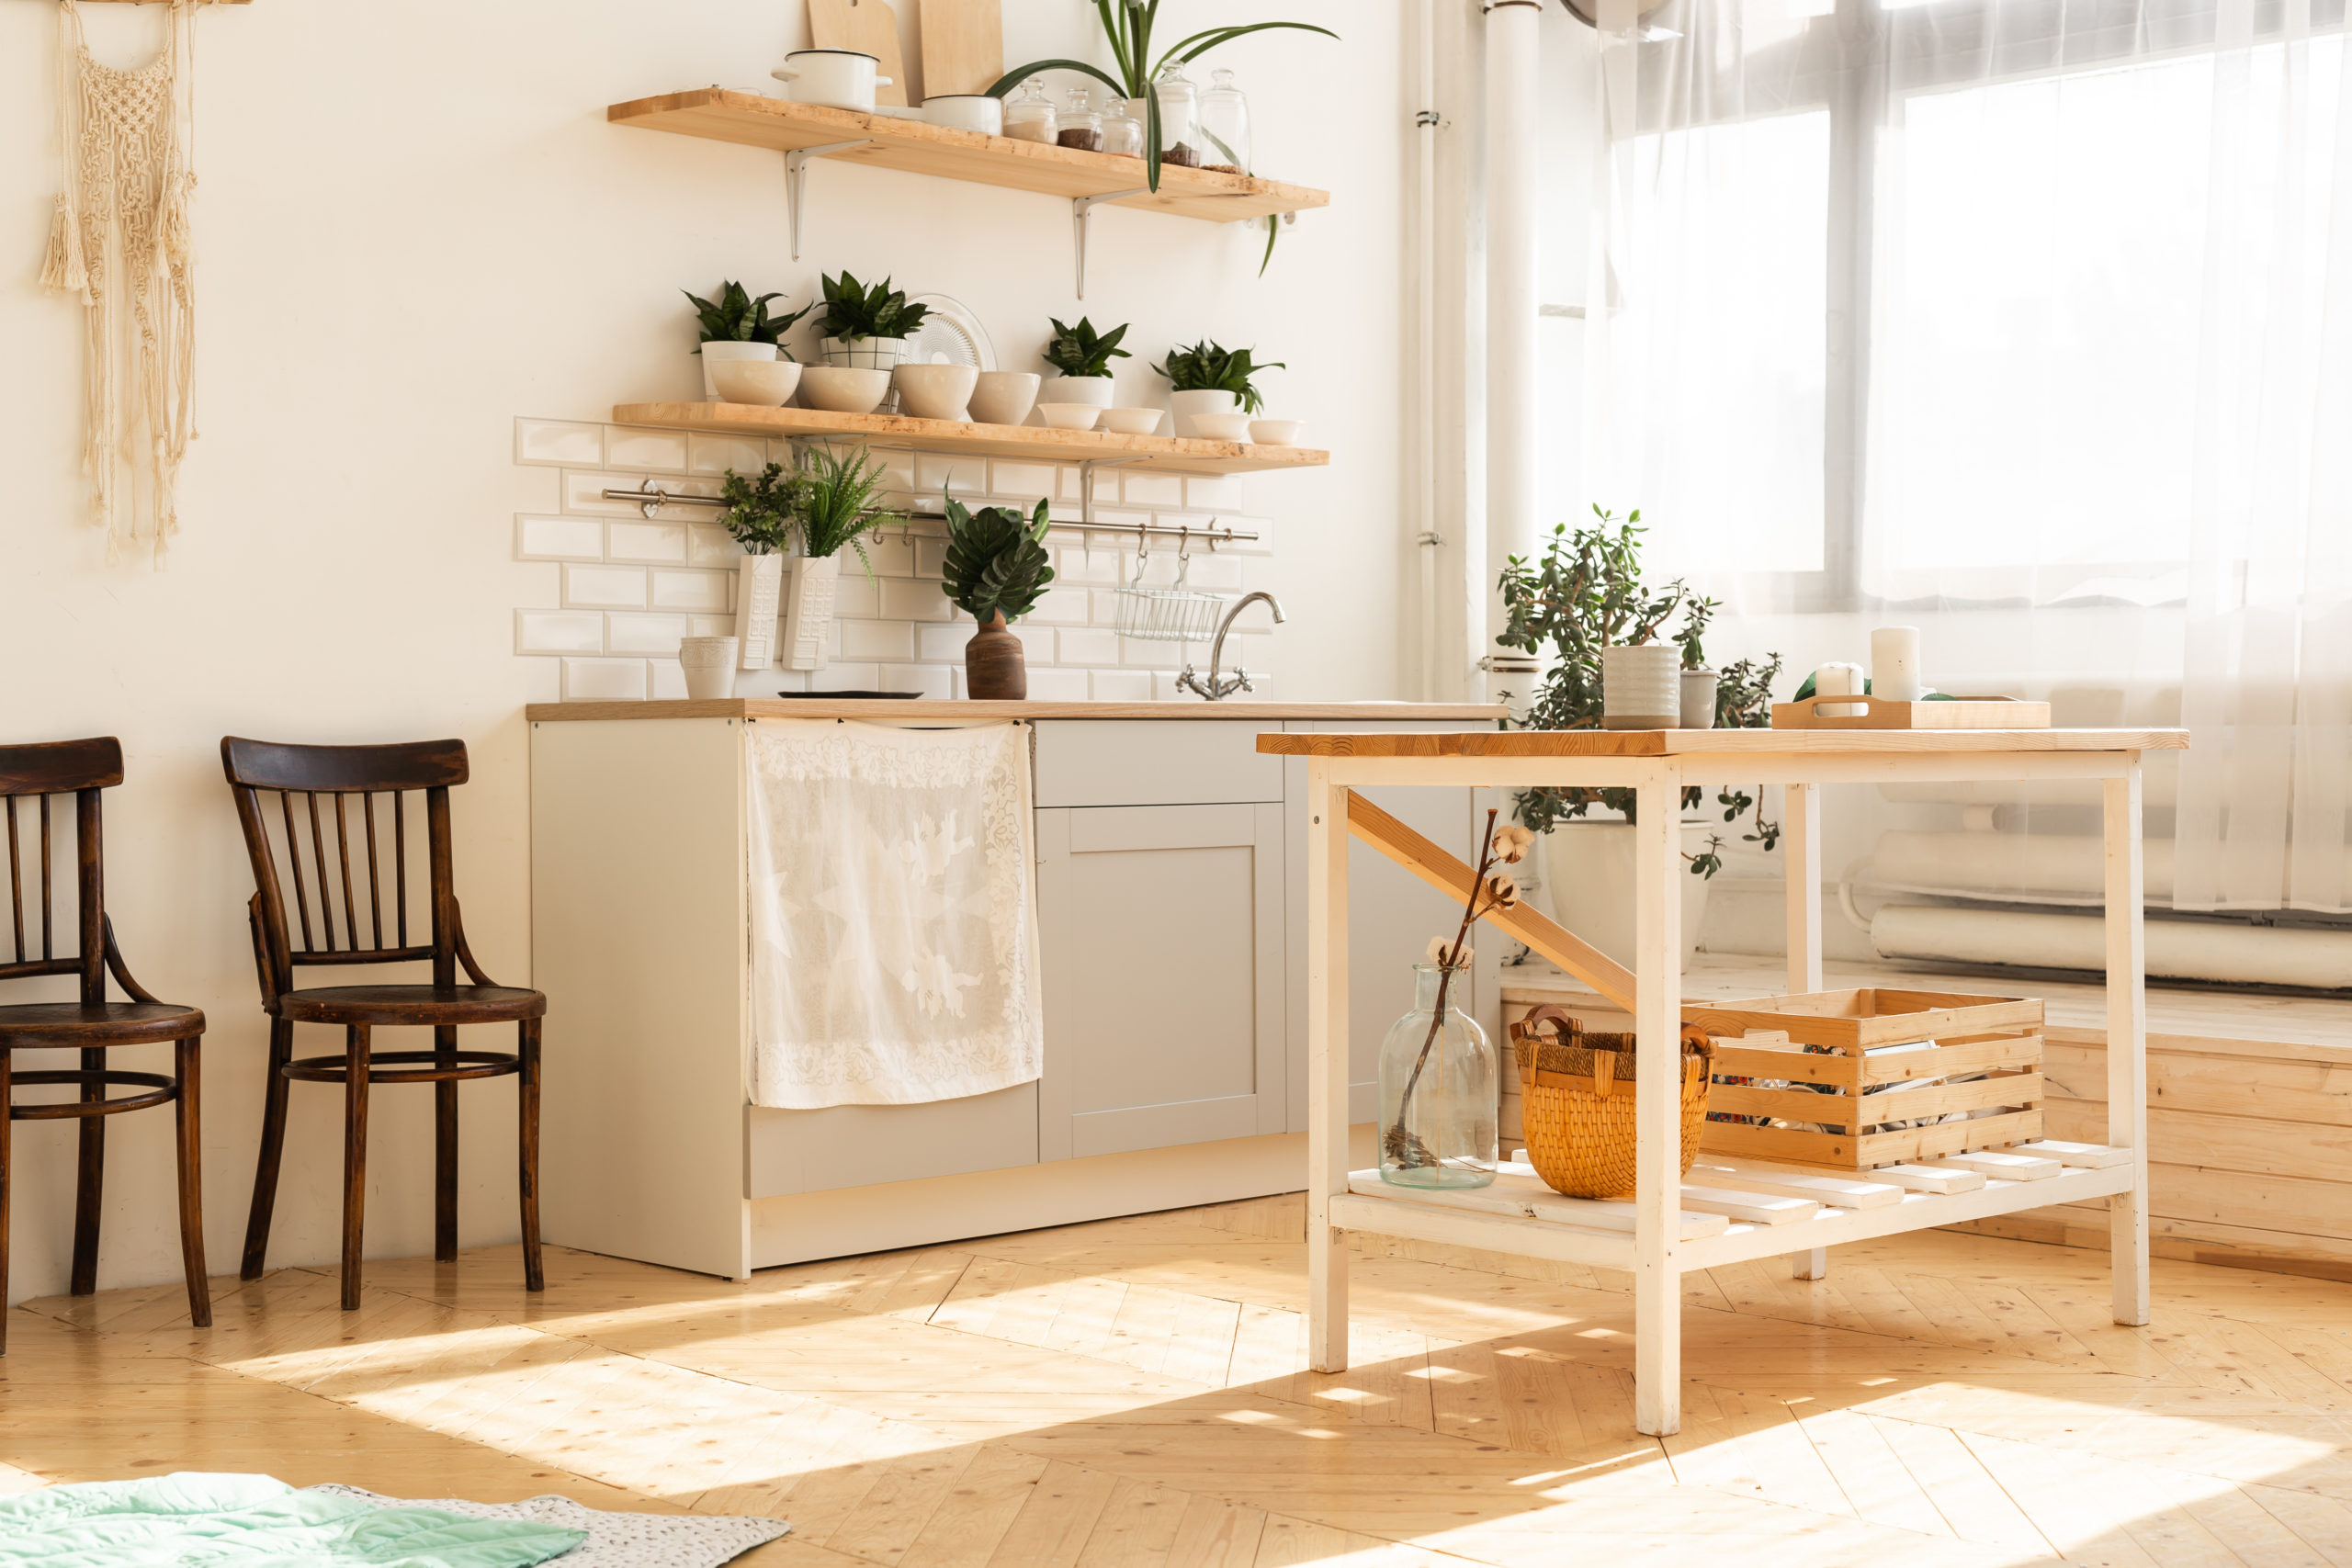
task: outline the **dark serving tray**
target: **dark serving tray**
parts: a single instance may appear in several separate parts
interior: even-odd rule
[[[775,694],[781,700],[912,700],[921,698],[923,694],[916,692],[855,690],[813,692],[786,691]]]

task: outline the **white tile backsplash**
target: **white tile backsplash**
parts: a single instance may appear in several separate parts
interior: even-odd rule
[[[647,573],[643,568],[600,565],[569,564],[563,568],[563,604],[569,608],[643,609],[647,603]]]
[[[965,647],[976,629],[971,623],[960,621],[944,625],[924,625],[913,627],[919,637],[915,656],[926,661],[960,661],[964,656]]]
[[[745,552],[723,528],[713,525],[695,524],[686,528],[686,562],[696,567],[734,567]]]
[[[729,469],[747,476],[761,474],[769,460],[767,443],[761,438],[694,433],[688,438],[688,470],[695,475],[722,477]]]
[[[688,694],[683,668],[675,658],[648,660],[646,665],[650,678],[650,695],[656,700],[669,700],[684,699]]]
[[[1119,661],[1118,637],[1108,628],[1071,627],[1060,630],[1058,641],[1059,662],[1076,665],[1116,665]]]
[[[926,495],[938,496],[943,491],[960,495],[985,493],[989,483],[987,461],[975,457],[921,454],[917,457],[914,490]]]
[[[838,620],[841,653],[844,658],[864,660],[908,660],[915,657],[914,626],[898,621]],[[939,629],[926,626],[920,629],[927,632]]]
[[[735,576],[734,572],[656,570],[650,573],[651,583],[649,603],[655,609],[713,613],[723,613],[730,609]]]
[[[621,517],[642,517],[641,503],[630,499],[607,499],[603,492],[606,490],[635,491],[647,481],[645,475],[596,470],[586,471],[568,469],[563,474],[563,510],[571,513]],[[691,494],[715,498],[720,493],[717,483],[704,479],[665,477],[656,481],[656,488],[672,494]],[[711,508],[673,504],[656,508],[656,517],[677,522],[709,520]]]
[[[1041,668],[1032,665],[1026,671],[1027,696],[1031,700],[1055,702],[1085,702],[1090,698],[1089,673],[1081,669]]]
[[[990,465],[989,491],[998,497],[1023,501],[1032,507],[1035,500],[1054,496],[1057,483],[1057,465],[997,460]]]
[[[607,615],[607,652],[675,658],[680,641],[687,633],[687,617],[683,615],[613,613]]]
[[[604,427],[598,424],[525,419],[515,421],[515,460],[518,464],[599,466],[604,460]]]
[[[606,427],[604,462],[607,468],[675,474],[686,471],[688,464],[688,445],[685,434],[674,431],[650,430],[623,427]]]
[[[880,614],[883,618],[922,621],[944,621],[952,617],[956,612],[936,581],[918,579],[886,579],[881,580]]]
[[[601,613],[527,609],[516,611],[515,643],[516,653],[534,656],[601,653],[604,649],[604,624]]]
[[[568,658],[563,660],[562,699],[566,701],[644,700],[648,691],[648,664],[644,659],[608,659]]]
[[[1091,700],[1102,702],[1142,703],[1153,700],[1153,675],[1148,671],[1099,670],[1091,671]]]
[[[950,700],[955,694],[955,668],[949,665],[883,665],[881,689],[898,691],[919,691],[929,700]]]
[[[1181,508],[1185,504],[1182,475],[1129,473],[1122,475],[1122,499],[1126,504],[1154,507]],[[1098,482],[1098,497],[1102,488]]]
[[[516,517],[516,558],[527,560],[602,560],[605,557],[605,523],[592,518],[520,515]]]
[[[688,527],[685,524],[616,520],[607,525],[607,558],[612,560],[661,564],[684,563],[687,557]]]

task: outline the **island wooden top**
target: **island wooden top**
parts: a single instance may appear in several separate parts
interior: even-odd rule
[[[528,704],[525,714],[529,722],[699,718],[862,718],[909,720],[1069,719],[1133,719],[1274,721],[1293,719],[1496,723],[1507,713],[1501,705],[1348,702],[1323,703],[1171,701],[1148,703],[982,701],[736,697],[725,699]]]
[[[2113,751],[2187,749],[2189,732],[2176,728],[1946,730],[1728,728],[1616,731],[1481,730],[1465,732],[1262,734],[1256,744],[1261,753],[1317,757],[1380,758],[1387,757],[1435,758],[1649,757],[1677,754],[1740,754],[1939,752]]]

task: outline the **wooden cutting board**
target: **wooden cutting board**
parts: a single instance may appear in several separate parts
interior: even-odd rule
[[[886,0],[808,0],[811,43],[816,48],[856,51],[875,56],[880,62],[877,73],[890,79],[889,85],[876,87],[876,103],[907,107],[906,79],[896,15]]]
[[[1001,0],[921,0],[921,42],[925,97],[955,94],[986,93],[1004,73]]]

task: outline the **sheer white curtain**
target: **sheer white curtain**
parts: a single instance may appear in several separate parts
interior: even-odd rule
[[[1868,624],[1919,622],[1937,674],[2061,697],[2077,687],[2076,722],[2188,722],[2195,743],[2177,777],[2151,780],[2153,804],[2175,808],[2177,907],[2352,911],[2346,822],[2352,797],[2352,95],[2344,92],[2344,0],[1600,0],[1605,116],[1586,348],[1587,490],[1602,503],[1644,508],[1655,568],[1686,574],[1776,636],[1796,667],[1859,653]]]

